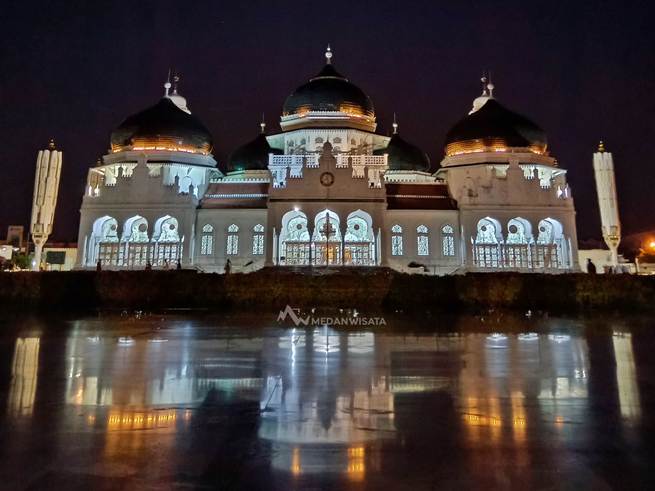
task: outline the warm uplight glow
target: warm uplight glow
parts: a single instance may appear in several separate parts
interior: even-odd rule
[[[510,148],[503,139],[490,138],[481,140],[480,139],[454,142],[451,143],[446,146],[446,155],[450,156],[475,153],[490,152],[496,152],[500,153],[507,152],[514,150],[511,146]],[[541,155],[545,155],[547,147],[544,143],[523,148],[519,150]]]
[[[162,137],[154,139],[136,138],[128,145],[111,144],[111,152],[114,153],[126,151],[161,151],[180,152],[206,155],[210,152],[211,148],[209,144],[204,144],[197,146],[187,144],[174,138],[166,137]]]
[[[175,422],[177,416],[175,410],[161,411],[149,411],[145,412],[112,410],[109,414],[107,422],[107,430],[113,430],[136,429],[149,429],[161,427],[165,427]]]
[[[295,476],[299,475],[302,473],[300,456],[300,452],[298,447],[294,447],[292,452],[291,473]]]
[[[348,466],[347,470],[348,478],[352,481],[363,481],[365,474],[365,464],[364,460],[365,454],[365,448],[362,446],[348,447]]]

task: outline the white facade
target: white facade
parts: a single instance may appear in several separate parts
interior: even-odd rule
[[[81,212],[77,268],[131,269],[182,267],[208,272],[250,272],[263,267],[388,267],[408,273],[443,274],[471,271],[571,272],[579,270],[574,206],[565,172],[550,155],[527,148],[507,148],[446,155],[437,172],[411,166],[416,150],[407,151],[407,143],[374,133],[376,123],[371,107],[348,100],[332,111],[328,104],[286,110],[280,119],[283,132],[265,137],[269,148],[264,168],[253,165],[221,172],[210,152],[168,136],[164,143],[118,146],[90,170]],[[491,97],[476,98],[477,112]],[[350,82],[330,74],[316,79],[337,78],[342,86]],[[393,145],[404,145],[404,154]]]

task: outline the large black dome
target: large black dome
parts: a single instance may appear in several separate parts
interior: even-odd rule
[[[525,148],[532,152],[542,154],[546,153],[547,147],[547,140],[545,132],[536,124],[525,117],[509,110],[490,97],[481,108],[466,117],[456,124],[447,134],[445,151],[447,155],[453,155],[487,151],[502,151],[508,148]]]
[[[229,156],[226,170],[228,172],[250,170],[264,170],[268,168],[268,160],[269,152],[278,155],[283,154],[282,150],[271,148],[264,134],[260,133],[256,138],[238,148]]]
[[[372,101],[365,93],[337,71],[329,62],[317,76],[295,90],[286,100],[283,107],[283,116],[317,111],[340,112],[374,118],[374,107]]]
[[[125,119],[111,134],[111,148],[113,152],[135,149],[156,149],[208,154],[212,148],[212,137],[206,127],[194,116],[181,109],[168,97],[164,97],[155,105]]]
[[[419,171],[428,172],[430,169],[430,160],[426,153],[419,148],[405,141],[396,133],[391,138],[386,148],[375,150],[373,154],[380,155],[388,153],[388,170],[414,171]]]

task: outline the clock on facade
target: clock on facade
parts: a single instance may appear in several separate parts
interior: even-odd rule
[[[323,172],[320,177],[320,181],[322,185],[327,187],[331,186],[334,182],[334,176],[332,173],[328,172]]]

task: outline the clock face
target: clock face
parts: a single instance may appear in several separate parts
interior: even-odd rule
[[[334,176],[332,173],[328,172],[323,172],[320,177],[320,181],[322,185],[327,187],[331,186],[334,182]]]

